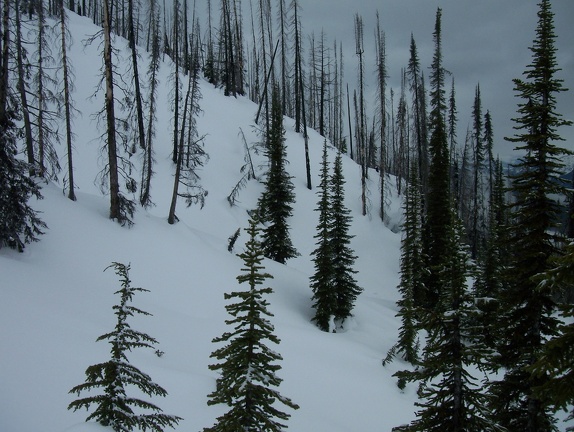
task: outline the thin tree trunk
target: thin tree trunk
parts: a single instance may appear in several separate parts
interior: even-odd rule
[[[104,9],[103,13],[104,21],[104,59],[106,88],[105,103],[107,122],[107,136],[108,158],[110,198],[110,219],[116,220],[121,222],[122,218],[120,207],[119,185],[115,121],[113,69],[112,56],[111,35],[109,7],[109,0],[104,0],[103,5]]]
[[[188,89],[185,97],[182,128],[179,137],[179,143],[178,156],[174,178],[174,184],[168,219],[168,224],[173,224],[178,220],[175,213],[177,201],[182,168],[183,163],[184,143],[187,113],[192,85],[192,79],[193,75],[190,71],[188,79]]]
[[[133,16],[134,15],[133,0],[128,0],[128,8],[129,44],[131,51],[133,74],[135,91],[136,111],[137,115],[138,135],[139,145],[141,149],[145,149],[145,131],[143,113],[142,100],[139,76],[137,56],[137,51],[135,37],[135,30]],[[135,148],[133,148],[131,153],[135,153]]]
[[[349,131],[350,151],[350,157],[353,161],[354,159],[353,151],[352,126],[351,116],[350,103],[350,99],[348,82],[346,86],[347,90],[347,97],[348,117]]]
[[[64,105],[65,113],[66,135],[67,155],[68,169],[68,179],[69,185],[68,198],[73,201],[76,201],[73,166],[72,147],[71,114],[70,86],[68,73],[66,37],[66,14],[63,0],[59,0],[60,23],[61,31],[61,48],[63,75],[64,93]]]
[[[18,83],[17,87],[19,92],[22,111],[22,115],[24,126],[26,150],[30,173],[31,176],[36,173],[36,161],[34,151],[34,147],[32,131],[29,108],[27,97],[25,77],[22,52],[22,38],[21,31],[20,8],[20,0],[15,0],[15,12],[16,34],[15,40],[16,44],[17,59]]]
[[[3,11],[2,26],[3,30],[2,41],[2,72],[0,76],[0,122],[4,122],[6,118],[7,110],[8,89],[9,59],[10,31],[9,26],[10,8],[11,0],[4,0],[3,7]]]

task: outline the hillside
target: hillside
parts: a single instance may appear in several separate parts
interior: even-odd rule
[[[101,93],[90,99],[96,88],[101,61],[97,42],[84,48],[83,40],[98,31],[89,20],[70,14],[70,29],[74,39],[71,56],[76,77],[74,99],[80,114],[75,118],[75,172],[78,189],[78,202],[69,201],[62,192],[62,185],[53,183],[43,186],[44,199],[33,204],[49,227],[39,242],[28,246],[22,254],[6,249],[0,250],[1,297],[0,308],[0,388],[0,430],[10,432],[47,432],[107,430],[95,424],[84,424],[86,413],[65,410],[74,397],[67,391],[84,380],[86,366],[108,359],[108,344],[94,340],[112,329],[115,320],[112,309],[119,284],[112,271],[102,272],[113,261],[131,263],[132,284],[152,291],[138,296],[134,304],[154,315],[132,321],[132,326],[159,339],[162,358],[146,351],[134,352],[128,358],[168,391],[168,397],[153,399],[165,412],[183,417],[177,431],[197,431],[212,424],[226,407],[207,407],[207,394],[213,390],[217,375],[207,368],[214,346],[210,341],[226,330],[223,293],[236,289],[242,260],[227,251],[227,238],[239,228],[247,227],[247,210],[253,208],[263,187],[254,180],[240,193],[238,205],[231,207],[225,198],[239,179],[244,154],[241,130],[249,144],[259,139],[252,125],[257,107],[245,98],[228,98],[205,82],[201,82],[202,99],[198,127],[210,159],[200,173],[202,186],[209,192],[204,209],[178,202],[179,223],[173,226],[166,222],[173,181],[170,114],[168,103],[170,67],[166,60],[162,66],[156,146],[152,197],[156,206],[147,212],[138,208],[132,229],[123,228],[108,219],[108,198],[101,193],[94,181],[101,167],[99,131],[93,116],[103,105]],[[376,213],[378,192],[375,171],[371,176],[372,216],[360,216],[360,169],[352,160],[344,159],[347,206],[353,211],[352,246],[358,256],[356,264],[358,284],[365,289],[357,301],[354,318],[345,333],[330,334],[319,331],[310,321],[312,315],[309,280],[314,267],[309,254],[314,248],[317,194],[305,187],[304,151],[302,138],[293,131],[293,120],[285,119],[289,166],[297,199],[291,221],[292,239],[301,256],[282,265],[266,260],[266,270],[275,277],[270,284],[275,292],[269,299],[276,333],[282,343],[274,349],[283,355],[280,392],[301,406],[288,422],[290,430],[304,432],[384,431],[413,419],[415,386],[399,391],[391,374],[403,366],[397,361],[383,369],[380,361],[395,341],[398,325],[396,312],[400,235],[382,224]],[[323,137],[311,132],[310,149],[314,185],[318,184],[319,164]],[[390,227],[396,227],[400,220],[400,198],[392,197]],[[116,40],[121,55],[128,59],[124,41]],[[240,251],[246,236],[242,233],[234,250]],[[58,150],[62,159],[65,154],[63,145]],[[143,54],[141,68],[145,70],[146,58]],[[331,148],[330,161],[336,156]]]

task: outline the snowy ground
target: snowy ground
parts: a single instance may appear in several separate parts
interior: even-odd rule
[[[76,106],[83,114],[75,119],[75,172],[79,189],[77,202],[68,201],[59,184],[48,184],[43,188],[44,200],[32,203],[50,228],[39,242],[28,246],[22,255],[7,249],[0,250],[0,432],[50,432],[107,430],[94,423],[84,423],[87,412],[71,412],[65,408],[75,398],[67,390],[83,382],[86,366],[109,359],[109,344],[94,339],[113,329],[115,318],[111,308],[118,299],[112,294],[120,287],[113,271],[102,272],[113,261],[131,263],[132,284],[152,291],[135,297],[135,305],[154,315],[133,320],[131,326],[159,339],[162,358],[147,350],[130,353],[131,362],[144,371],[168,391],[169,396],[152,400],[167,413],[184,417],[177,430],[194,432],[211,425],[227,408],[222,406],[208,407],[206,395],[214,389],[216,374],[207,369],[214,346],[210,341],[226,331],[223,293],[237,289],[236,277],[240,272],[241,260],[227,251],[227,239],[238,227],[247,228],[247,209],[253,208],[262,187],[253,180],[240,195],[238,205],[232,208],[225,199],[239,178],[244,156],[240,128],[250,143],[258,139],[252,127],[256,106],[244,98],[227,98],[204,82],[199,127],[210,159],[201,174],[204,187],[210,192],[204,208],[185,208],[183,201],[178,204],[179,223],[173,226],[166,223],[173,180],[170,156],[171,142],[167,89],[169,66],[165,63],[161,72],[162,89],[159,98],[166,108],[160,109],[152,193],[156,206],[149,211],[138,209],[132,229],[123,228],[108,219],[108,200],[93,183],[101,166],[99,133],[90,115],[101,108],[102,95],[88,100],[95,88],[100,61],[97,44],[84,48],[81,41],[98,30],[87,19],[71,16],[71,30],[75,40],[72,52],[76,76]],[[380,362],[396,339],[398,324],[396,313],[400,236],[381,223],[377,213],[379,194],[374,172],[371,178],[371,216],[360,216],[360,168],[347,158],[344,162],[347,205],[353,212],[352,246],[359,257],[356,264],[358,282],[364,289],[356,304],[355,315],[346,332],[330,334],[319,331],[310,321],[312,314],[309,279],[314,267],[309,254],[314,248],[317,194],[305,188],[303,140],[293,132],[293,120],[286,119],[289,171],[294,178],[297,200],[291,222],[293,243],[302,255],[284,265],[265,260],[266,270],[275,277],[269,284],[276,292],[268,299],[280,345],[273,348],[283,355],[280,392],[301,406],[288,422],[290,430],[304,432],[387,431],[414,418],[415,386],[399,391],[391,374],[404,366],[399,360],[384,368]],[[310,143],[314,185],[318,182],[322,137],[312,132]],[[392,196],[389,227],[400,223],[400,199]],[[240,251],[247,235],[241,235],[235,249]],[[58,148],[62,159],[66,150]],[[145,70],[145,54],[141,70]]]

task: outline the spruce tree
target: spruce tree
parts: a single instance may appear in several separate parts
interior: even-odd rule
[[[524,73],[525,79],[514,79],[515,89],[521,99],[518,105],[518,117],[514,119],[516,134],[507,140],[520,144],[516,149],[525,153],[515,167],[517,174],[513,175],[511,189],[515,197],[512,207],[511,241],[513,254],[507,277],[508,286],[503,292],[501,312],[499,355],[495,358],[497,367],[504,370],[503,378],[492,384],[492,391],[496,398],[492,408],[501,424],[511,430],[532,432],[556,430],[555,420],[545,402],[532,389],[546,385],[549,376],[534,375],[526,368],[535,362],[546,340],[556,335],[559,322],[554,314],[556,306],[552,291],[546,285],[538,286],[534,277],[550,269],[549,259],[560,252],[557,248],[561,239],[556,230],[560,206],[555,197],[566,192],[559,179],[563,166],[562,158],[570,152],[555,143],[562,140],[557,131],[557,127],[569,124],[556,111],[556,95],[564,90],[562,82],[554,76],[559,69],[557,64],[553,18],[550,0],[542,0],[539,4],[536,37],[531,48],[532,62]]]
[[[0,248],[7,246],[22,252],[26,244],[38,239],[46,225],[39,217],[37,212],[29,204],[30,197],[42,198],[40,188],[33,178],[29,177],[29,172],[32,167],[17,157],[17,123],[20,119],[15,108],[15,96],[9,84],[9,56],[11,48],[11,42],[10,37],[12,33],[9,22],[11,2],[5,0],[3,5],[4,9],[2,25],[2,58],[0,64]]]
[[[481,332],[483,343],[489,347],[494,348],[497,333],[497,321],[500,296],[505,288],[505,273],[508,269],[509,256],[511,255],[509,249],[507,210],[505,198],[505,190],[503,169],[501,161],[496,161],[490,197],[487,238],[485,248],[478,265],[474,286],[477,307],[480,311],[478,318],[478,323],[482,328]]]
[[[259,288],[266,280],[273,277],[265,271],[261,263],[263,259],[263,249],[258,237],[260,231],[255,220],[251,219],[247,232],[250,237],[244,252],[238,255],[243,261],[242,273],[237,277],[238,283],[247,283],[248,289],[244,291],[235,291],[225,295],[225,299],[235,301],[225,307],[232,318],[224,322],[233,329],[214,339],[213,343],[224,343],[225,345],[215,350],[210,356],[220,362],[209,366],[211,370],[220,371],[221,375],[217,380],[216,388],[209,396],[208,405],[225,404],[231,409],[217,419],[216,424],[203,430],[212,432],[259,431],[280,431],[287,427],[282,421],[286,421],[290,416],[273,405],[278,401],[293,409],[298,409],[297,405],[276,390],[282,381],[275,373],[282,368],[275,362],[282,360],[281,355],[268,347],[267,341],[278,345],[280,341],[274,333],[274,327],[266,317],[274,316],[268,310],[269,302],[263,297],[273,293],[271,287]]]
[[[423,432],[503,431],[492,418],[487,406],[489,398],[473,375],[475,368],[480,368],[484,358],[488,353],[481,344],[476,342],[473,322],[475,309],[473,299],[465,282],[469,274],[468,252],[462,245],[462,225],[458,218],[452,223],[446,243],[448,256],[444,260],[445,265],[439,275],[443,289],[436,308],[423,315],[424,327],[428,329],[428,335],[422,361],[415,371],[402,371],[395,374],[399,379],[399,386],[404,386],[406,382],[420,381],[418,394],[420,401],[415,403],[420,409],[417,413],[417,418],[409,425],[402,426],[394,429],[398,431]]]
[[[362,292],[362,288],[358,286],[354,276],[357,272],[352,268],[357,257],[349,245],[353,236],[348,233],[352,220],[349,209],[344,204],[344,187],[345,183],[342,164],[342,157],[339,152],[335,161],[330,184],[332,220],[329,232],[330,244],[333,256],[333,287],[336,294],[337,303],[334,315],[338,325],[342,326],[347,318],[352,317],[351,313],[358,295]]]
[[[429,121],[431,132],[429,147],[431,160],[428,181],[428,198],[426,211],[424,243],[424,251],[428,261],[429,274],[427,281],[427,307],[432,309],[436,306],[441,296],[441,288],[439,273],[445,264],[443,260],[446,255],[447,244],[451,220],[449,164],[449,160],[445,119],[446,108],[444,84],[445,70],[442,65],[441,20],[442,12],[439,7],[436,15],[435,30],[433,34],[435,43],[435,51],[431,68],[431,111]]]
[[[138,315],[150,316],[151,314],[131,305],[134,295],[139,292],[150,292],[147,289],[132,287],[129,275],[130,266],[115,262],[105,269],[113,268],[121,281],[121,288],[116,292],[120,297],[120,304],[112,306],[117,319],[114,330],[99,337],[97,341],[107,340],[111,346],[111,360],[90,366],[85,370],[86,382],[72,388],[69,392],[79,395],[84,392],[90,392],[88,396],[76,400],[69,404],[68,409],[77,410],[83,408],[89,409],[93,404],[97,408],[87,417],[86,421],[95,420],[103,426],[109,426],[116,432],[124,432],[138,429],[162,432],[165,427],[173,427],[179,423],[180,417],[164,414],[161,409],[151,402],[135,397],[128,396],[127,391],[128,387],[136,387],[139,392],[149,396],[167,396],[167,391],[151,380],[149,376],[130,363],[126,354],[137,348],[147,348],[154,349],[157,342],[154,338],[144,333],[132,329],[127,321],[131,317]],[[103,390],[103,393],[93,394],[98,390]],[[141,412],[152,411],[152,413],[145,414]]]
[[[330,233],[332,225],[332,210],[329,189],[329,169],[327,153],[327,143],[325,139],[324,143],[319,187],[317,192],[319,199],[317,206],[315,210],[319,212],[319,221],[314,238],[317,239],[316,248],[312,253],[313,257],[315,272],[310,278],[311,286],[313,293],[312,300],[314,301],[313,306],[315,313],[313,320],[320,329],[328,332],[333,329],[333,320],[337,304],[337,298],[334,286],[334,257]]]
[[[397,304],[399,311],[396,316],[401,319],[398,341],[389,351],[383,362],[383,366],[393,359],[396,355],[400,355],[403,360],[415,365],[419,359],[418,350],[417,325],[417,307],[421,306],[421,300],[424,294],[424,262],[422,252],[422,234],[421,211],[422,203],[417,162],[412,162],[410,172],[410,178],[404,202],[404,212],[403,235],[401,244],[400,281],[398,288],[401,297]]]
[[[287,163],[283,123],[283,116],[281,108],[280,92],[278,86],[274,85],[272,95],[272,100],[270,126],[265,137],[267,154],[270,166],[265,183],[265,189],[259,203],[259,209],[262,221],[267,224],[263,232],[262,246],[266,257],[284,264],[288,259],[296,257],[298,254],[289,236],[289,225],[287,220],[292,214],[292,205],[295,200],[294,188],[291,179],[285,167]]]
[[[546,403],[552,411],[565,410],[571,410],[566,422],[574,419],[574,304],[565,304],[560,307],[563,321],[558,328],[558,334],[545,344],[537,360],[529,369],[535,377],[546,377],[545,381],[540,387],[534,388],[534,393]],[[565,254],[553,260],[551,269],[536,278],[540,288],[544,289],[548,288],[557,293],[570,288],[574,285],[574,243],[571,239],[565,250]],[[574,427],[568,427],[566,431],[574,431]]]
[[[8,109],[2,116],[0,113],[0,248],[7,247],[23,252],[25,244],[36,241],[46,227],[45,223],[39,218],[38,213],[29,204],[30,198],[34,197],[38,199],[42,198],[40,188],[33,178],[29,177],[29,165],[25,162],[16,157],[16,116],[14,111]]]

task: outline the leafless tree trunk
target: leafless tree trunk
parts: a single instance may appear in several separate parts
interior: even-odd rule
[[[110,199],[110,219],[123,223],[124,218],[121,213],[118,170],[115,112],[114,101],[114,85],[112,55],[111,32],[110,24],[109,3],[112,0],[104,0],[103,5],[104,9],[103,13],[104,19],[103,26],[104,42],[104,66],[106,94],[105,95],[105,107],[107,123],[107,138],[108,160]]]
[[[67,156],[68,172],[68,198],[73,201],[76,201],[74,178],[73,161],[72,131],[71,126],[71,100],[70,93],[71,93],[67,52],[67,37],[66,14],[64,6],[64,0],[59,0],[59,10],[61,37],[61,50],[62,64],[64,95],[64,102],[66,133]]]

